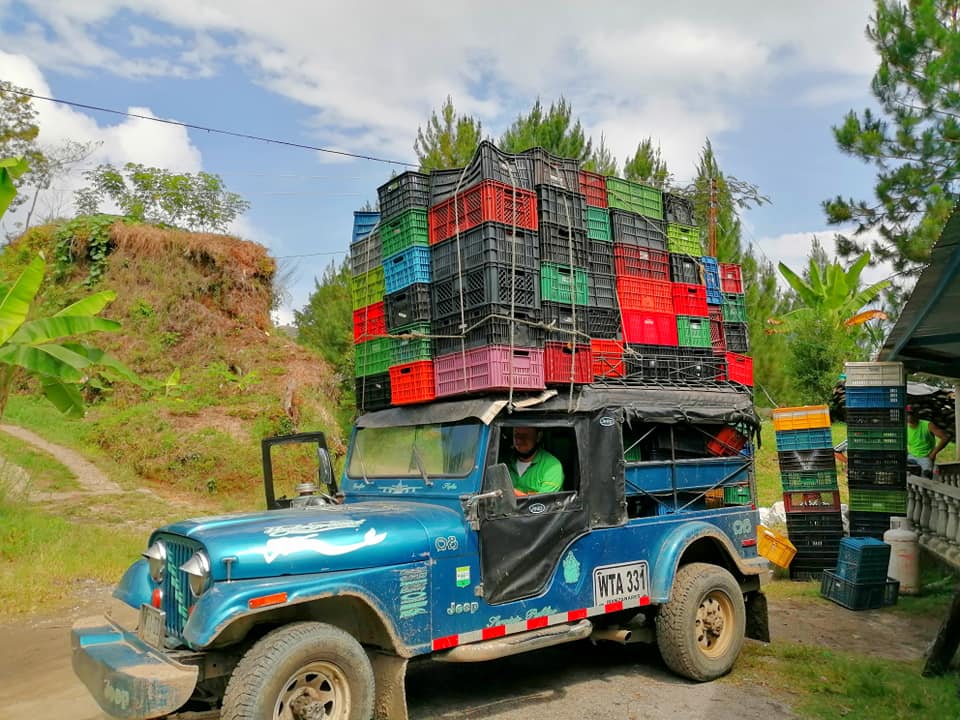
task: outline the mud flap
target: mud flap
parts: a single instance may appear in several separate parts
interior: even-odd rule
[[[376,651],[368,650],[368,656],[373,669],[375,684],[375,692],[374,715],[375,720],[408,720],[408,716],[405,695],[405,676],[408,659],[397,656]]]
[[[745,600],[746,622],[745,634],[748,638],[764,642],[770,642],[768,610],[767,598],[763,592],[758,591],[746,594]]]

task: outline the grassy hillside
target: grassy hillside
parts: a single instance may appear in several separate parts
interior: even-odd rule
[[[84,389],[90,405],[86,419],[73,423],[35,423],[35,430],[57,433],[56,440],[97,447],[99,453],[130,469],[149,483],[202,494],[243,492],[259,485],[259,442],[262,437],[302,430],[325,430],[336,454],[343,441],[333,413],[339,390],[332,372],[322,359],[272,327],[269,319],[275,263],[257,243],[220,235],[191,233],[117,221],[99,216],[33,229],[0,253],[0,280],[10,281],[38,251],[43,251],[50,265],[37,309],[51,313],[93,290],[113,289],[118,297],[103,315],[122,322],[122,332],[97,336],[95,342],[154,384],[152,390],[125,383],[103,388],[92,380]],[[25,383],[19,389],[28,395],[36,389]],[[23,412],[19,420],[29,425],[31,412]],[[298,463],[293,455],[280,462]]]

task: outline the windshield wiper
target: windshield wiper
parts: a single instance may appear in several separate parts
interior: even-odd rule
[[[355,441],[353,451],[356,455],[357,459],[359,463],[363,481],[365,486],[371,485],[371,483],[368,479],[362,454],[359,441]]]
[[[412,455],[422,478],[426,486],[431,487],[433,483],[425,469],[420,452],[415,443],[412,447]]]

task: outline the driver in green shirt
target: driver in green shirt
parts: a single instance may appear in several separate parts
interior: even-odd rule
[[[908,459],[917,463],[924,475],[930,475],[932,471],[937,456],[949,442],[949,438],[945,432],[932,422],[919,419],[914,408],[907,404],[906,408],[907,428],[907,451]]]
[[[514,427],[513,432],[513,455],[507,463],[516,493],[519,496],[560,491],[563,487],[564,473],[560,461],[552,454],[538,445],[542,434],[534,427]]]

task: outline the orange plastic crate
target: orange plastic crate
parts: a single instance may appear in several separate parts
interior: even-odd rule
[[[824,405],[815,405],[811,406],[804,406],[780,408],[775,408],[772,412],[774,428],[776,431],[810,429],[827,428],[831,427],[828,407]]]

